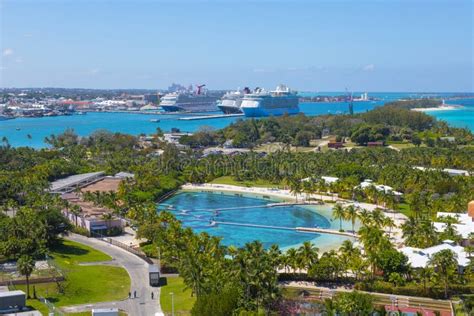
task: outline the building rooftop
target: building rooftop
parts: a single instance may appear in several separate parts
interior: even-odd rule
[[[106,174],[102,171],[96,172],[74,175],[61,179],[51,182],[50,187],[50,192],[55,193],[64,193],[71,192],[77,188],[97,181],[103,178]]]
[[[120,172],[114,175],[115,178],[133,178],[136,176],[132,173],[126,172]]]
[[[448,173],[448,174],[453,176],[455,175],[470,176],[470,175],[469,171],[460,169],[446,168],[445,169],[441,169],[441,171]],[[425,171],[434,171],[439,169],[419,166],[414,166],[413,168],[418,170]]]
[[[325,182],[330,184],[333,183],[337,182],[339,179],[338,177],[322,176],[321,179],[323,179]]]
[[[124,178],[109,177],[105,177],[95,182],[82,187],[81,192],[97,192],[95,191],[102,192],[117,191],[119,187],[120,183],[123,179]]]
[[[409,264],[414,268],[423,268],[428,266],[430,259],[434,254],[446,249],[453,251],[457,255],[458,265],[464,267],[468,265],[470,261],[467,255],[462,246],[455,245],[450,241],[446,241],[441,244],[428,248],[422,249],[410,247],[404,247],[399,250],[408,257]]]
[[[24,292],[20,290],[13,290],[15,291],[10,291],[0,292],[0,298],[15,296],[21,295],[26,296],[25,292]]]
[[[382,185],[376,184],[371,180],[369,179],[367,179],[360,183],[359,187],[363,189],[367,188],[371,186],[374,186],[377,191],[388,193],[392,193],[394,195],[399,196],[403,195],[403,193],[396,191],[391,187],[386,185]]]
[[[437,215],[438,218],[443,217],[452,217],[456,219],[458,223],[452,225],[456,230],[462,237],[464,239],[468,239],[470,234],[474,232],[474,219],[466,213],[458,213],[438,212]],[[438,232],[443,232],[447,224],[440,222],[434,222],[434,226]]]

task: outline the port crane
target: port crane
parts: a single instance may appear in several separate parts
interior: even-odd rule
[[[353,93],[351,90],[350,94],[347,88],[345,89],[346,91],[346,99],[349,104],[348,107],[349,105],[349,114],[352,115],[353,115]]]

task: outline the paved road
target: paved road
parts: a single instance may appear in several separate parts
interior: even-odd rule
[[[160,294],[160,289],[156,287],[150,287],[148,280],[148,263],[136,256],[118,247],[109,244],[103,241],[74,234],[70,234],[66,239],[81,243],[87,245],[103,252],[109,255],[113,258],[113,264],[121,266],[125,268],[130,276],[131,280],[131,287],[132,297],[135,290],[137,293],[137,299],[126,299],[121,301],[90,304],[79,305],[61,308],[67,312],[79,312],[91,310],[93,308],[117,308],[125,310],[129,315],[146,316],[152,316],[161,311],[159,300]],[[154,300],[150,299],[152,291],[154,294]]]

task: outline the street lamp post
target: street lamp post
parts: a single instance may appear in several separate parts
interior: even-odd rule
[[[172,314],[170,315],[174,316],[174,293],[172,292],[168,293],[171,295],[171,300],[172,310]]]

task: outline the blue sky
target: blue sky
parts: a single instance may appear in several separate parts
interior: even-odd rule
[[[166,88],[172,81],[187,84],[206,83],[210,89],[233,88],[249,85],[271,88],[279,83],[285,83],[298,90],[325,91],[341,91],[347,88],[360,91],[474,91],[473,68],[473,2],[460,0],[440,1],[225,1],[160,1],[130,0],[126,1],[78,0],[2,0],[0,9],[1,87],[43,87],[128,88]]]

